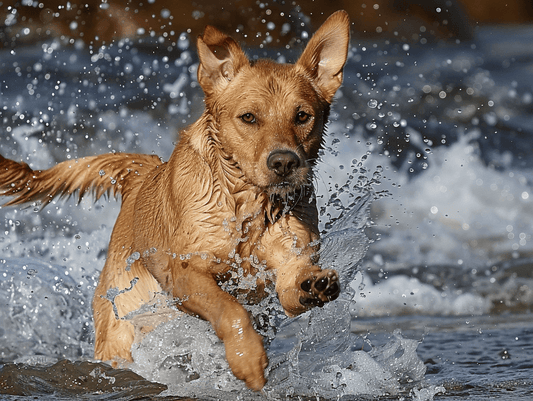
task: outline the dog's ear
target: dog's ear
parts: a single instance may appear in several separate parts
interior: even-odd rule
[[[326,100],[330,103],[335,93],[342,83],[343,75],[343,68],[347,58],[350,35],[350,20],[347,12],[341,9],[330,16],[312,37],[298,61],[296,65],[302,67],[316,82]]]
[[[226,86],[235,76],[241,68],[249,62],[246,56],[238,44],[230,37],[211,26],[207,26],[205,30],[204,35],[198,38],[197,43],[198,53],[200,61],[198,69],[198,80],[206,95],[210,95]]]

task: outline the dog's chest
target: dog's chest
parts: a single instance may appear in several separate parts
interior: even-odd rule
[[[266,228],[264,211],[260,209],[252,212],[248,211],[241,213],[235,215],[228,213],[221,221],[220,229],[222,238],[225,238],[226,244],[226,249],[231,254],[237,254],[243,257],[248,257],[256,247],[260,245],[260,239]]]
[[[216,274],[223,274],[232,269],[241,268],[245,271],[253,270],[253,265],[257,265],[262,262],[255,256],[257,248],[261,246],[261,238],[264,234],[266,229],[265,208],[261,202],[244,202],[235,204],[219,203],[216,212],[211,214],[208,220],[209,228],[205,232],[209,232],[208,238],[204,237],[203,242],[211,249],[203,249],[214,256],[220,263],[213,266]],[[227,205],[230,207],[222,207]]]

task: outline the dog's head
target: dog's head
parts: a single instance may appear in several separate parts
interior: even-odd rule
[[[314,35],[296,64],[279,64],[269,60],[250,62],[238,44],[231,38],[212,27],[207,27],[203,36],[198,39],[198,49],[200,61],[198,69],[198,80],[204,91],[207,110],[214,120],[217,139],[224,151],[238,165],[247,181],[271,195],[286,196],[311,183],[313,167],[323,140],[323,134],[333,96],[342,83],[343,69],[347,56],[349,40],[349,19],[346,12],[340,11],[330,16]]]

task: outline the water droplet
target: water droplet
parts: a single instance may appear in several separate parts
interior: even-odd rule
[[[368,107],[372,108],[376,108],[378,105],[378,101],[375,99],[370,99],[368,102]]]

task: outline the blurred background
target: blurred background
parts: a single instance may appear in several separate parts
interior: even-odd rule
[[[7,47],[52,37],[82,39],[86,44],[110,43],[114,40],[152,35],[174,43],[181,32],[185,31],[195,36],[201,34],[206,25],[210,24],[233,34],[237,39],[255,47],[267,44],[278,47],[287,45],[296,40],[290,30],[296,17],[295,10],[302,10],[312,22],[312,28],[316,29],[331,13],[339,9],[347,9],[352,21],[352,31],[355,37],[394,37],[401,41],[416,42],[423,38],[427,40],[471,40],[475,26],[491,24],[524,24],[533,20],[533,4],[527,0],[504,1],[492,0],[350,0],[278,1],[236,0],[222,4],[218,1],[135,0],[131,1],[105,0],[70,1],[52,0],[0,1],[0,44]]]

